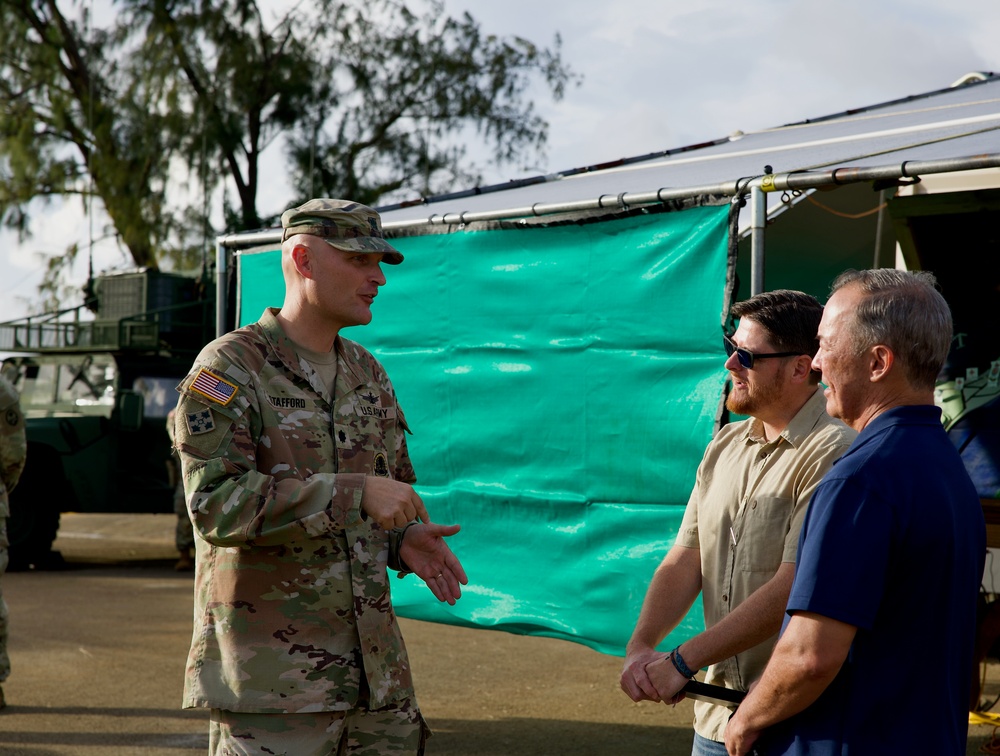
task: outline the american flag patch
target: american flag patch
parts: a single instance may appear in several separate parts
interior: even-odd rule
[[[191,390],[200,394],[211,400],[224,406],[228,404],[236,394],[238,390],[237,386],[202,368],[190,386]]]

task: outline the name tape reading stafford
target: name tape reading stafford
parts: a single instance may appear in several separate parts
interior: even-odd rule
[[[360,416],[365,417],[371,417],[384,420],[395,417],[395,408],[391,407],[371,406],[358,404],[355,408],[355,413]],[[286,397],[282,396],[268,395],[268,399],[272,406],[279,409],[306,409],[306,400],[298,397]]]

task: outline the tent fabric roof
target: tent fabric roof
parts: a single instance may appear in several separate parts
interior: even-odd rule
[[[717,185],[763,174],[848,167],[877,167],[912,161],[942,160],[1000,153],[1000,75],[991,74],[983,80],[812,120],[734,136],[689,147],[548,176],[380,208],[383,222],[389,226],[425,221],[430,217],[585,201],[607,196]]]

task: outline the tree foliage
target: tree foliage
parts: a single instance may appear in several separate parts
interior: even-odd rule
[[[137,265],[155,266],[159,260],[189,252],[208,234],[257,228],[274,221],[282,210],[312,196],[343,196],[374,204],[387,197],[434,193],[477,181],[479,168],[468,161],[463,145],[472,132],[490,148],[498,165],[533,158],[545,147],[547,123],[535,113],[529,94],[539,80],[557,100],[575,77],[560,58],[558,37],[551,51],[519,37],[505,39],[484,33],[472,17],[448,18],[440,0],[304,0],[291,6],[245,0],[118,0],[107,24],[95,25],[88,0],[0,0],[0,219],[23,234],[38,201],[57,196],[95,197],[113,222],[114,231]],[[262,154],[279,143],[285,148],[284,177],[297,193],[281,207],[258,210]],[[223,192],[224,228],[211,228],[208,198]]]
[[[117,46],[108,30],[90,29],[86,12],[74,21],[62,13],[55,0],[2,0],[0,20],[0,213],[5,225],[24,234],[27,230],[28,209],[33,200],[72,195],[89,198],[92,192],[99,197],[121,240],[139,266],[155,263],[155,246],[163,240],[166,230],[164,211],[168,164],[177,114],[163,111],[157,106],[163,95],[135,76],[128,58],[116,59],[109,54]]]
[[[496,163],[512,163],[522,156],[533,158],[545,146],[548,124],[534,112],[533,104],[525,96],[534,77],[539,75],[558,100],[573,77],[560,61],[558,37],[553,51],[541,49],[523,37],[504,39],[484,33],[468,13],[457,19],[444,15],[441,2],[430,2],[424,15],[418,16],[405,4],[391,0],[343,6],[328,27],[328,46],[322,49],[321,69],[330,72],[327,91],[313,115],[316,128],[308,119],[298,124],[290,141],[298,195],[347,196],[373,205],[388,195],[430,195],[478,182],[477,167],[467,161],[463,134],[473,128],[487,145],[491,145]]]

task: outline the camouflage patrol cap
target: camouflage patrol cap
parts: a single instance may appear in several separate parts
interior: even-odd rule
[[[377,253],[382,253],[384,262],[397,265],[403,261],[403,255],[384,240],[379,214],[372,208],[353,201],[327,198],[317,198],[309,201],[298,207],[287,210],[281,216],[283,230],[282,241],[295,234],[307,234],[321,237],[332,247],[343,250]]]

